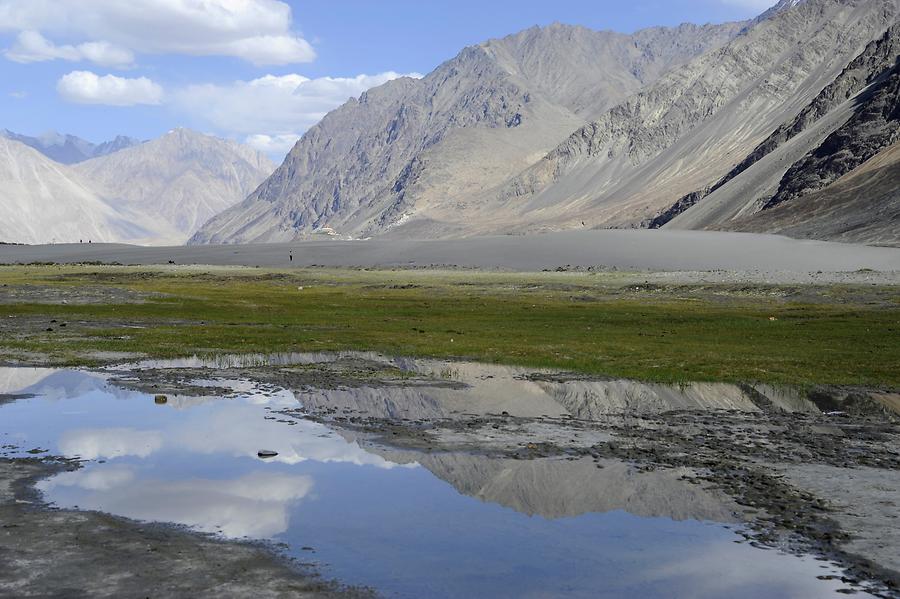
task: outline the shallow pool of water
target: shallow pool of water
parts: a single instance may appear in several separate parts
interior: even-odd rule
[[[838,572],[825,562],[756,548],[744,543],[728,504],[665,473],[636,473],[626,464],[610,462],[599,468],[590,460],[545,459],[520,461],[465,454],[435,454],[358,444],[349,433],[309,420],[284,418],[276,411],[299,407],[304,395],[244,381],[215,381],[237,390],[231,398],[172,397],[157,405],[153,396],[110,386],[105,375],[78,371],[0,368],[1,393],[32,396],[0,405],[0,443],[6,456],[21,456],[36,448],[86,461],[80,470],[63,473],[38,483],[47,500],[61,507],[100,510],[140,520],[178,523],[231,538],[264,539],[286,544],[288,553],[318,566],[324,575],[351,585],[366,585],[389,597],[820,597],[835,591],[841,583],[817,577]],[[306,390],[321,405],[332,391]],[[262,448],[278,452],[273,459],[258,458]],[[385,390],[385,400],[398,401],[397,389]]]

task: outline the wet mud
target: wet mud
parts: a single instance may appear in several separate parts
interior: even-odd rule
[[[61,472],[77,470],[80,466],[77,462],[52,458],[0,459],[0,597],[231,597],[362,598],[374,596],[368,591],[342,588],[319,578],[311,569],[280,556],[277,549],[259,544],[225,541],[172,526],[131,521],[99,512],[48,508],[34,488],[35,482]]]

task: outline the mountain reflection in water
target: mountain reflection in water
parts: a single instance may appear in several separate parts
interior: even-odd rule
[[[394,417],[452,417],[455,413],[514,411],[521,414],[590,416],[621,389],[668,399],[661,389],[625,389],[620,381],[596,386],[524,379],[516,371],[500,377],[496,369],[464,366],[449,378],[467,385],[395,385],[331,389],[263,390],[244,379],[211,381],[236,390],[229,398],[171,396],[165,405],[156,405],[153,396],[109,385],[108,374],[66,370],[19,373],[0,368],[1,394],[35,396],[0,405],[0,441],[17,445],[14,456],[39,446],[55,454],[88,459],[80,470],[63,473],[38,483],[46,498],[60,507],[100,510],[140,520],[176,523],[234,538],[269,539],[287,544],[289,553],[311,559],[302,549],[311,545],[324,574],[345,583],[371,586],[389,596],[482,597],[565,596],[582,597],[637,595],[648,597],[817,597],[838,587],[835,582],[815,578],[825,571],[816,560],[755,549],[740,542],[731,499],[681,479],[680,469],[642,472],[623,462],[542,458],[524,461],[465,453],[431,453],[358,443],[352,432],[304,419],[286,420],[276,412],[304,404],[308,409],[347,408]],[[711,401],[718,389],[704,386],[682,396],[693,402]],[[257,458],[260,448],[279,452],[271,461]],[[742,401],[737,393],[720,400],[730,406]]]

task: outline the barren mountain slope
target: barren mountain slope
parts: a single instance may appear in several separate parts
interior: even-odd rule
[[[0,220],[0,242],[29,243],[72,242],[137,240],[150,234],[141,215],[123,214],[110,207],[83,178],[66,166],[56,163],[37,151],[19,142],[0,136],[0,208],[4,217]]]
[[[734,220],[727,227],[734,230],[770,232],[801,238],[827,239],[841,242],[900,246],[900,141],[884,150],[825,188],[743,219]]]
[[[764,209],[794,201],[805,194],[825,187],[900,139],[900,56],[889,72],[857,99],[858,105],[854,113],[844,125],[831,134],[813,151],[792,166],[784,175],[775,194],[764,204]]]
[[[881,37],[897,17],[897,0],[808,0],[798,3],[785,0],[765,17],[722,49],[712,51],[671,73],[577,132],[505,189],[503,210],[496,209],[479,221],[486,230],[528,230],[582,226],[636,226],[646,217],[664,209],[686,194],[714,184],[782,124],[791,120],[873,40]]]
[[[177,129],[155,140],[79,164],[74,167],[85,179],[90,181],[117,208],[142,212],[163,223],[173,232],[174,238],[154,240],[154,242],[182,243],[212,216],[238,203],[253,191],[274,170],[274,166],[266,157],[246,146],[184,129]]]
[[[535,29],[466,49],[421,80],[398,79],[373,90],[333,111],[303,136],[274,175],[243,203],[213,219],[192,239],[193,243],[286,241],[329,229],[351,237],[381,233],[431,205],[459,214],[473,194],[498,185],[537,160],[592,115],[656,78],[673,64],[680,64],[708,48],[720,46],[740,31],[740,24],[714,26],[648,30],[631,36],[558,25]]]
[[[900,246],[900,122],[896,118],[888,130],[883,122],[854,118],[832,136],[828,141],[789,171],[781,190],[764,210],[750,216],[729,222],[721,227],[733,230],[774,232],[797,237],[883,245]],[[894,142],[852,169],[887,138]],[[895,91],[893,98],[893,113],[900,117],[900,100]],[[872,116],[872,110],[859,114]],[[829,185],[829,179],[842,175]],[[811,174],[803,176],[808,169]],[[791,194],[801,190],[805,193]],[[809,190],[820,185],[819,189]]]
[[[822,142],[868,105],[885,101],[884,94],[889,92],[886,85],[900,53],[900,24],[895,24],[880,38],[872,43],[794,119],[782,125],[737,166],[709,190],[699,190],[691,197],[684,200],[681,207],[671,207],[650,221],[651,229],[664,225],[670,228],[694,228],[727,227],[731,220],[745,217],[762,209],[778,191],[788,169],[822,144]],[[889,136],[882,135],[876,145],[863,160],[891,143]]]
[[[608,31],[595,31],[583,27],[555,24],[545,28],[534,27],[502,39],[485,42],[481,46],[502,70],[527,82],[531,90],[585,118],[598,115],[659,78],[673,67],[686,63],[710,48],[721,46],[738,34],[747,24],[740,22],[714,25],[683,24],[675,28],[657,27],[641,30],[631,35]]]

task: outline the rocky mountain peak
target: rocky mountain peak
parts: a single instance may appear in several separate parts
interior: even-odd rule
[[[303,136],[274,175],[240,205],[209,222],[193,239],[194,243],[219,242],[280,241],[311,235],[325,226],[347,236],[365,236],[379,233],[407,217],[413,198],[442,196],[446,201],[475,189],[498,184],[563,138],[589,116],[599,112],[705,49],[724,44],[741,30],[742,24],[684,27],[674,32],[661,28],[632,35],[554,24],[468,47],[421,79],[399,79],[373,89],[329,114]]]
[[[177,241],[184,241],[209,218],[245,198],[274,170],[274,166],[265,155],[247,146],[180,127],[158,138],[78,165],[75,169],[93,183],[114,206],[131,210],[149,212],[169,226]]]
[[[470,46],[421,79],[393,80],[332,111],[298,141],[283,164],[243,202],[210,220],[192,239],[193,243],[241,243],[287,241],[308,237],[327,229],[346,239],[372,236],[423,237],[557,230],[578,227],[639,227],[692,193],[695,202],[785,122],[789,123],[897,18],[899,0],[783,0],[752,22],[648,28],[629,35],[556,23]]]
[[[188,130],[181,130],[144,143],[122,136],[94,149],[105,154],[73,165],[62,164],[20,141],[0,136],[0,207],[6,217],[0,225],[0,241],[32,243],[76,242],[80,239],[157,244],[181,244],[208,218],[243,199],[275,169],[265,156],[246,146]]]
[[[93,143],[70,134],[62,134],[55,131],[49,131],[34,137],[20,134],[5,129],[0,132],[0,136],[18,141],[35,149],[54,161],[64,164],[75,164],[96,157],[105,155],[140,143],[139,141],[125,136],[117,136],[114,140],[97,144]]]

